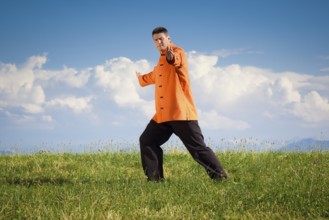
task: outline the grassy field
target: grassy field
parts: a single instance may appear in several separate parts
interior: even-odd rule
[[[180,153],[166,154],[164,159],[166,180],[161,183],[147,182],[142,172],[139,154],[135,153],[58,154],[43,153],[30,155],[16,155],[0,156],[0,219],[329,219],[329,153],[278,153],[226,152],[218,155],[230,175],[230,179],[222,182],[214,182],[210,180],[204,171],[188,154]]]

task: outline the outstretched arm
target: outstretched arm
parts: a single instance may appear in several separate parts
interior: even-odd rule
[[[142,86],[146,86],[152,84],[156,83],[155,82],[153,75],[153,72],[147,73],[149,74],[144,74],[144,75],[141,73],[137,71],[136,70],[136,75],[139,81],[139,84]]]

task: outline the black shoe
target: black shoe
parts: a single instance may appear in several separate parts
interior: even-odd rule
[[[156,183],[164,182],[165,179],[163,178],[148,178],[147,181],[150,182],[158,182]]]
[[[216,181],[220,181],[228,179],[228,176],[226,172],[224,171],[220,171],[222,172],[211,175],[211,178]]]

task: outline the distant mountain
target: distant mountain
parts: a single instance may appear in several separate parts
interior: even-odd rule
[[[289,152],[293,152],[291,151],[298,152],[303,152],[322,151],[329,151],[329,140],[317,140],[310,138],[306,138],[308,139],[304,139],[290,143],[287,145],[283,147],[278,149],[278,151]]]

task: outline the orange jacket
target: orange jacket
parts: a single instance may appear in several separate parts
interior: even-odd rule
[[[171,43],[174,53],[174,57],[173,61],[169,63],[166,58],[166,51],[162,51],[157,66],[154,67],[153,71],[147,74],[138,76],[138,79],[141,86],[146,86],[151,84],[155,84],[155,102],[156,112],[153,118],[153,120],[159,123],[178,120],[197,120],[198,117],[195,105],[190,86],[190,83],[188,71],[188,65],[185,53],[183,49],[172,44]]]

